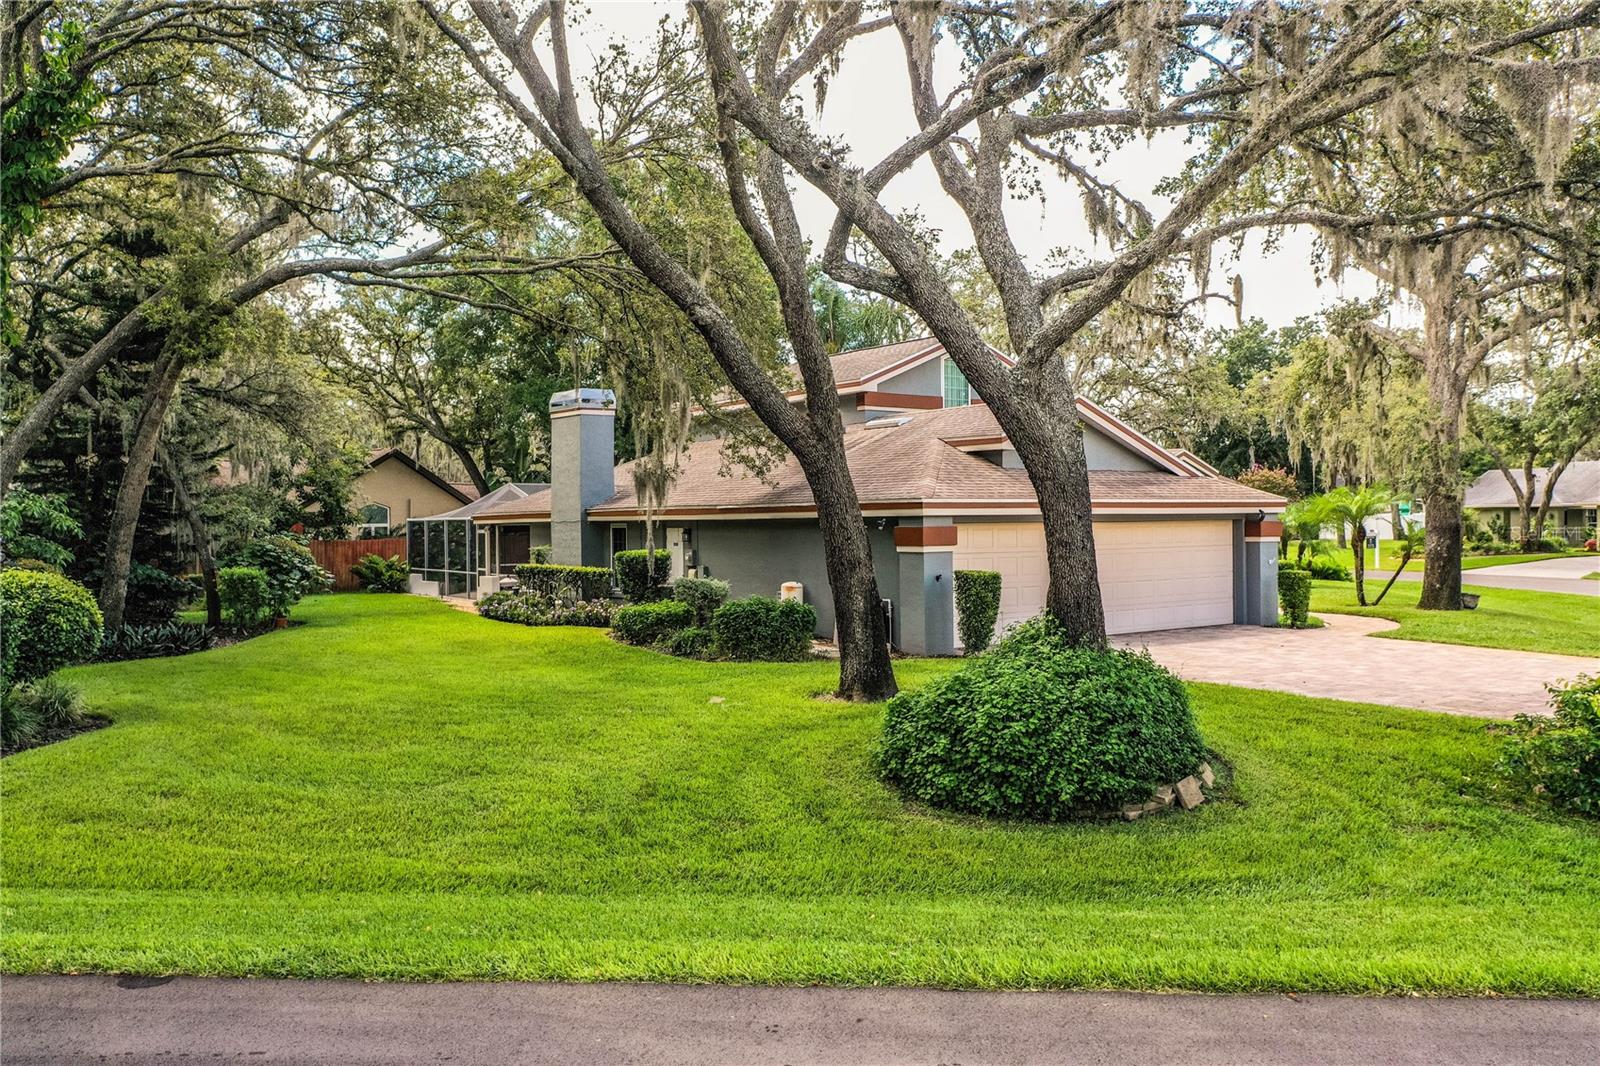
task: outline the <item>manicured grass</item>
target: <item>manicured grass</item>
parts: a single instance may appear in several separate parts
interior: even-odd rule
[[[1400,623],[1400,628],[1374,636],[1586,656],[1600,656],[1600,603],[1590,596],[1515,589],[1465,586],[1467,591],[1481,594],[1478,608],[1471,611],[1425,611],[1417,607],[1422,585],[1418,581],[1397,581],[1379,607],[1358,607],[1354,582],[1313,581],[1311,611],[1384,617]],[[1368,603],[1379,594],[1385,581],[1369,579],[1366,583]]]
[[[80,668],[71,675],[114,726],[4,761],[3,959],[6,970],[438,978],[609,978],[743,982],[1600,994],[1600,826],[1523,809],[1491,793],[1486,776],[1497,743],[1478,720],[1213,686],[1194,686],[1198,715],[1232,795],[1189,814],[1097,825],[990,824],[910,809],[875,779],[868,760],[883,710],[809,698],[832,683],[833,664],[704,665],[619,646],[594,629],[539,630],[494,623],[408,596],[317,597],[296,609],[306,625],[198,656]],[[954,664],[913,660],[897,664],[903,685],[917,686]]]
[[[1561,552],[1531,553],[1496,555],[1463,555],[1461,569],[1465,571],[1513,564],[1565,558],[1578,553],[1574,551]],[[1373,554],[1370,550],[1366,553],[1366,567],[1368,571],[1392,572],[1402,553],[1398,541],[1381,540],[1378,565],[1374,565]],[[1330,556],[1339,560],[1347,570],[1353,571],[1353,548],[1332,549]],[[1424,569],[1424,559],[1419,552],[1406,566],[1406,572],[1422,573]],[[1295,546],[1291,544],[1290,551],[1291,557],[1295,552]]]

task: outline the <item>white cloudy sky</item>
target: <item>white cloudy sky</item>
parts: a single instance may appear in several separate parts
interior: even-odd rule
[[[839,72],[830,84],[819,130],[850,145],[854,162],[868,166],[916,131],[906,86],[903,54],[896,34],[882,31],[849,44]],[[1216,262],[1211,290],[1225,289],[1227,276],[1238,272],[1244,279],[1246,316],[1258,316],[1277,327],[1343,297],[1370,297],[1376,284],[1369,276],[1350,270],[1341,287],[1327,282],[1318,287],[1308,260],[1312,241],[1306,233],[1290,233],[1269,253],[1255,240],[1247,244],[1237,265]],[[1052,249],[1062,247],[1093,251],[1090,235],[1082,220],[1078,193],[1065,183],[1047,175],[1044,198],[1012,201],[1008,212],[1013,233],[1026,254],[1041,263]],[[656,23],[664,15],[681,16],[682,3],[635,0],[594,1],[575,36],[574,65],[581,68],[611,37],[620,36],[641,48],[649,47]],[[1159,218],[1163,201],[1151,193],[1155,183],[1180,168],[1187,150],[1182,131],[1169,131],[1119,150],[1102,173],[1124,190],[1144,200]],[[943,195],[931,165],[924,161],[892,182],[883,195],[891,209],[914,207],[943,234],[949,251],[970,243],[970,232],[959,209]],[[804,185],[797,192],[797,204],[809,233],[820,247],[833,218],[831,207],[821,194]],[[1215,324],[1232,323],[1234,309],[1218,300],[1207,304],[1206,317]]]

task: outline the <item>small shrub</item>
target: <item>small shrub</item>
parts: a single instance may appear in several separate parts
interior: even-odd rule
[[[1353,577],[1350,569],[1344,566],[1338,559],[1328,556],[1311,556],[1306,562],[1306,568],[1312,578],[1323,580],[1352,581]]]
[[[530,545],[530,562],[536,564],[549,564],[553,559],[553,545]]]
[[[1591,818],[1600,818],[1600,678],[1582,675],[1567,685],[1548,685],[1554,716],[1519,714],[1512,722],[1491,727],[1508,738],[1494,768],[1503,780],[1520,793],[1541,796],[1558,808]]]
[[[1590,538],[1584,542],[1584,551],[1594,552],[1597,551],[1597,538]]]
[[[218,592],[223,613],[235,626],[252,626],[263,620],[273,610],[276,600],[272,593],[267,573],[258,567],[230,566],[218,570]]]
[[[719,653],[733,659],[761,661],[793,661],[810,655],[817,622],[815,608],[798,600],[778,600],[758,595],[724,603],[713,613],[712,627]]]
[[[690,626],[668,636],[662,645],[664,650],[674,655],[690,658],[704,658],[709,656],[715,644],[715,634],[711,629],[701,626]]]
[[[32,746],[45,731],[33,705],[29,701],[16,699],[14,694],[26,686],[18,684],[0,698],[0,747],[10,750]]]
[[[94,597],[86,588],[62,576],[39,571],[7,570],[0,572],[0,690],[12,683],[44,677],[58,668],[89,660],[98,649],[104,622]]]
[[[669,593],[665,583],[671,570],[671,552],[664,549],[654,549],[654,560],[649,560],[652,553],[642,549],[617,552],[614,557],[617,580],[625,600],[631,603],[646,603],[664,598]]]
[[[885,779],[912,799],[945,809],[988,816],[1055,820],[1114,810],[1121,804],[1149,799],[1155,788],[1192,774],[1203,757],[1203,746],[1182,682],[1145,654],[1073,645],[1055,622],[1041,617],[1017,627],[993,649],[916,692],[900,695],[888,702],[877,764]]]
[[[23,716],[37,723],[42,730],[68,728],[81,724],[87,716],[87,709],[80,690],[56,676],[48,676],[13,686],[5,700],[15,708],[20,707]]]
[[[409,567],[397,554],[386,558],[369,552],[351,566],[351,573],[367,592],[398,593],[407,591],[409,583]]]
[[[250,542],[226,560],[228,566],[257,568],[266,575],[269,591],[268,608],[273,616],[286,616],[294,604],[305,596],[326,591],[332,587],[332,575],[318,564],[302,538],[287,534],[279,534]]]
[[[688,604],[675,600],[662,600],[654,602],[629,605],[617,610],[611,626],[618,639],[631,644],[648,645],[660,642],[674,633],[694,624],[694,611]]]
[[[215,633],[207,626],[175,620],[166,624],[146,626],[126,625],[104,634],[98,656],[103,661],[129,660],[180,655],[206,650],[215,643]]]
[[[563,625],[598,627],[603,628],[611,625],[614,609],[610,602],[605,600],[579,601],[569,606],[554,598],[518,589],[493,593],[478,600],[478,609],[481,616],[495,620],[534,626]]]
[[[1278,592],[1283,613],[1293,628],[1305,628],[1308,623],[1308,614],[1312,588],[1310,572],[1293,567],[1281,567],[1278,574]]]
[[[988,648],[992,641],[1001,598],[1002,580],[1000,573],[986,570],[956,570],[954,574],[956,607],[961,639],[967,654],[976,654]]]
[[[601,599],[609,594],[612,572],[605,567],[565,566],[540,563],[519,564],[515,571],[518,582],[525,591],[551,597],[570,597],[584,601]]]
[[[725,602],[729,594],[730,588],[727,582],[711,578],[698,578],[684,577],[675,582],[672,587],[673,598],[689,605],[694,612],[696,627],[707,627],[715,610]]]

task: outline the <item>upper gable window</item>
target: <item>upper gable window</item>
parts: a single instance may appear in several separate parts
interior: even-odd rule
[[[947,356],[943,361],[943,403],[945,407],[965,406],[971,402],[970,386],[960,370]]]

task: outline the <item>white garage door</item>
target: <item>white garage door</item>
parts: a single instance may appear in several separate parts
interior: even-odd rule
[[[1225,520],[1178,520],[1143,522],[1095,522],[1097,566],[1109,634],[1226,624],[1233,622],[1233,571],[1232,522]],[[992,569],[1002,574],[1002,598],[997,626],[999,630],[1040,613],[1048,583],[1042,524],[1015,523],[959,524],[954,564],[957,569]]]

